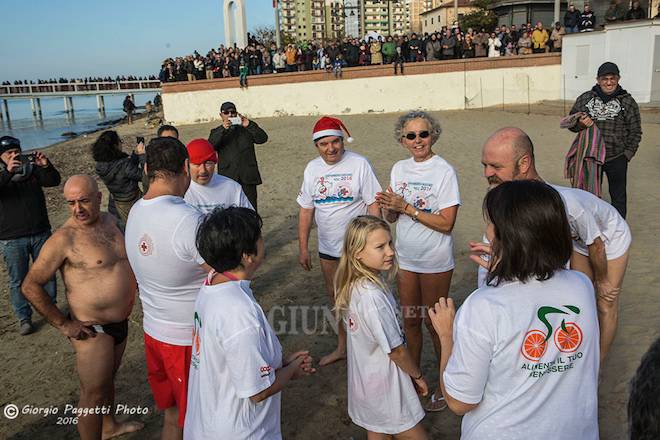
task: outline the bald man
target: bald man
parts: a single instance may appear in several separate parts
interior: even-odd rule
[[[135,278],[128,261],[123,237],[113,216],[100,212],[101,196],[96,181],[89,176],[79,175],[70,177],[64,187],[64,195],[72,216],[46,241],[38,258],[31,268],[22,286],[23,295],[50,323],[69,339],[76,353],[76,365],[81,386],[79,408],[89,414],[79,417],[77,426],[81,439],[106,439],[141,429],[143,425],[137,422],[118,423],[114,417],[114,379],[125,348],[128,329],[128,318],[133,308],[137,286]],[[67,317],[52,303],[43,286],[60,270],[64,281],[70,312]]]
[[[628,261],[629,249],[632,239],[627,223],[614,207],[592,194],[583,190],[555,185],[551,185],[560,193],[565,205],[573,240],[573,252],[570,264],[571,268],[585,273],[593,282],[596,290],[601,338],[601,361],[605,357],[614,339],[618,323],[619,296]],[[484,175],[491,187],[507,181],[516,180],[542,180],[535,167],[534,150],[532,141],[526,133],[518,128],[508,127],[496,131],[485,143],[482,153],[482,163],[484,167]],[[476,254],[470,257],[482,267],[488,267],[487,259],[483,259],[480,254],[489,254],[489,246],[482,243],[470,243],[471,249]],[[480,273],[480,286],[485,280],[485,273],[482,269]]]

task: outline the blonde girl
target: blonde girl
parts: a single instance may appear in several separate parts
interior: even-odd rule
[[[350,221],[345,237],[342,254],[334,280],[335,296],[335,311],[346,327],[348,371],[348,412],[353,422],[367,430],[369,440],[379,440],[388,438],[419,440],[428,438],[420,422],[425,414],[416,392],[426,396],[428,389],[421,371],[406,347],[404,335],[399,322],[399,309],[388,286],[395,280],[397,269],[396,257],[389,226],[382,219],[372,216],[359,216]]]

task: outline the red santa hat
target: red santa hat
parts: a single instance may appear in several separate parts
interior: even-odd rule
[[[200,165],[207,161],[218,162],[218,156],[212,145],[205,139],[200,138],[198,139],[194,139],[188,143],[187,148],[191,164]]]
[[[339,119],[326,116],[322,116],[315,124],[313,130],[313,142],[323,137],[330,136],[346,137],[346,142],[353,142],[353,139],[343,122]]]

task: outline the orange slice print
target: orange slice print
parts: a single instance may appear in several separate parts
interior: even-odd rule
[[[583,334],[577,323],[570,322],[565,324],[566,331],[560,327],[556,330],[554,336],[554,343],[561,352],[569,353],[574,352],[578,349],[582,342]]]
[[[539,330],[535,329],[528,332],[525,336],[521,349],[523,356],[529,360],[534,361],[538,361],[543,355],[547,349],[546,334]]]

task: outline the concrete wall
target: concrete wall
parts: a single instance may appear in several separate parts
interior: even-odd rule
[[[518,104],[536,103],[540,101],[561,99],[560,65],[555,63],[547,65],[469,70],[399,76],[383,76],[362,78],[260,85],[251,86],[247,89],[231,88],[212,88],[213,84],[197,84],[172,85],[164,87],[163,99],[166,121],[176,124],[187,124],[219,119],[219,105],[226,100],[235,102],[241,112],[253,117],[265,117],[291,115],[352,114],[379,112],[399,112],[414,109],[439,110],[449,110]],[[498,62],[488,58],[488,63]],[[391,67],[387,66],[387,73],[391,72]]]
[[[586,33],[569,34],[564,37],[562,47],[562,76],[565,80],[567,99],[574,99],[595,84],[598,67],[605,61],[616,62],[621,72],[621,84],[639,103],[647,103],[651,101],[651,97],[659,95],[660,81],[653,81],[655,70],[660,63],[655,57],[660,57],[660,51],[655,48],[660,34],[660,20],[648,20],[609,25],[602,31]]]

